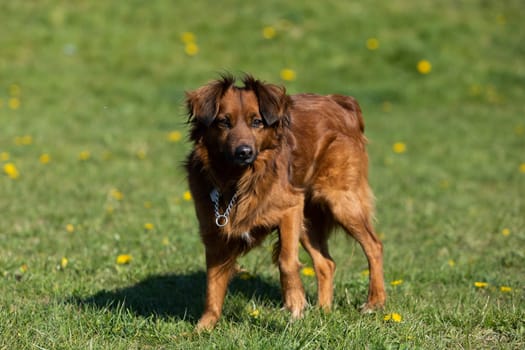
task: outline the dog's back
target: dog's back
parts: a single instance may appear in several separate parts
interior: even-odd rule
[[[336,189],[337,188],[355,190],[356,186],[367,185],[367,178],[368,160],[365,148],[366,139],[363,133],[364,129],[364,124],[359,104],[351,97],[336,95],[323,96],[312,94],[299,94],[292,96],[293,104],[291,110],[291,129],[295,139],[295,147],[293,157],[293,180],[296,185],[308,188],[314,192],[316,187]],[[329,184],[318,183],[329,180]]]

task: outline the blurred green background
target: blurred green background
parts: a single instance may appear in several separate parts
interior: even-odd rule
[[[425,2],[406,0],[353,2],[347,1],[147,1],[34,1],[3,1],[0,5],[0,335],[0,349],[29,348],[229,348],[234,344],[240,348],[517,348],[524,346],[525,220],[525,8],[520,0],[498,2],[478,0]],[[214,334],[192,335],[191,330],[202,309],[204,260],[193,210],[181,164],[187,151],[184,94],[227,71],[237,75],[248,73],[266,81],[284,85],[289,92],[339,93],[356,96],[364,112],[371,161],[370,180],[377,198],[377,229],[385,244],[385,273],[390,296],[386,311],[364,318],[355,309],[366,297],[366,263],[356,243],[334,234],[331,248],[338,266],[334,312],[326,316],[311,308],[304,320],[291,325],[280,307],[277,272],[270,259],[271,242],[240,260],[252,278],[235,280],[225,305],[225,315]],[[306,274],[303,279],[311,301],[315,301],[315,280]],[[402,322],[392,321],[392,313],[402,315]],[[309,259],[302,251],[301,260],[309,267]]]

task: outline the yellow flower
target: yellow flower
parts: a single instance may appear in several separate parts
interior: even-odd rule
[[[129,264],[132,260],[132,256],[128,254],[122,254],[117,256],[116,262],[118,265],[122,265]]]
[[[510,229],[506,228],[504,228],[501,233],[503,234],[501,235],[508,236],[510,235]]]
[[[440,181],[440,187],[444,189],[446,189],[450,187],[450,184],[448,180],[444,179]]]
[[[276,31],[274,27],[270,26],[263,27],[262,34],[265,39],[271,39],[275,37],[276,35]]]
[[[194,43],[196,39],[195,34],[191,32],[183,32],[181,35],[181,41],[185,44]]]
[[[428,74],[432,70],[432,66],[430,62],[427,60],[420,60],[417,64],[417,71],[421,74]]]
[[[249,311],[249,315],[254,318],[258,318],[260,315],[260,310],[255,307],[254,307],[250,310]]]
[[[63,270],[64,269],[67,267],[68,263],[68,259],[66,257],[62,257],[60,262],[60,266]]]
[[[182,135],[180,131],[171,131],[168,135],[168,140],[171,142],[178,142],[182,139]]]
[[[389,321],[398,322],[398,323],[402,321],[402,316],[398,313],[392,313],[384,316],[384,321]]]
[[[10,154],[7,152],[1,152],[0,155],[0,161],[6,161],[10,159]]]
[[[310,276],[315,276],[315,270],[313,268],[309,267],[304,267],[301,271],[301,273],[305,276],[312,277]]]
[[[469,94],[472,96],[479,96],[481,93],[482,89],[480,85],[478,84],[472,84],[469,88]]]
[[[13,179],[17,179],[20,175],[18,170],[14,164],[12,163],[6,163],[3,168],[4,172],[9,178]]]
[[[390,283],[393,286],[397,286],[402,284],[403,282],[403,280],[401,279],[397,280],[395,280]]]
[[[513,291],[512,290],[512,288],[508,286],[501,286],[500,289],[500,291],[505,293]]]
[[[401,154],[406,152],[407,147],[405,143],[401,142],[395,142],[393,146],[393,151],[398,154]]]
[[[165,236],[162,240],[162,245],[167,246],[168,246],[170,242],[169,243],[169,239],[166,237]]]
[[[112,189],[110,192],[110,196],[119,201],[123,200],[124,196],[124,194],[120,191],[117,189]]]
[[[85,150],[79,153],[78,159],[82,161],[86,161],[86,160],[90,159],[91,155],[91,153],[89,151]]]
[[[141,149],[136,152],[136,157],[141,160],[144,160],[146,158],[147,154],[146,150],[142,149]]]
[[[51,156],[50,158],[49,154],[45,153],[43,154],[39,157],[39,159],[40,163],[45,164],[49,163],[51,160]]]
[[[448,265],[451,267],[454,267],[456,263],[455,262],[453,259],[449,259],[448,261]]]
[[[379,47],[379,42],[377,38],[370,38],[366,41],[366,45],[367,49],[372,50],[370,51],[377,50]]]
[[[296,72],[293,70],[289,68],[285,68],[280,71],[280,75],[283,80],[288,81],[292,81],[296,79]]]
[[[23,264],[20,266],[20,270],[22,273],[26,273],[28,270],[28,266],[27,264]]]
[[[66,231],[69,233],[73,233],[75,230],[75,228],[73,224],[67,224],[66,227]]]
[[[17,136],[15,139],[15,144],[18,145],[31,145],[33,142],[32,136],[28,135],[24,135],[26,136]]]
[[[19,109],[21,104],[20,99],[16,97],[12,97],[8,99],[8,105],[10,109],[15,110]]]
[[[197,44],[193,42],[190,42],[185,45],[185,53],[189,56],[194,56],[199,52],[199,48]]]
[[[488,283],[486,282],[475,282],[474,285],[475,287],[480,288],[484,288],[488,287]]]
[[[183,199],[186,201],[190,201],[192,200],[192,196],[190,192],[189,191],[185,191],[183,195]]]
[[[395,322],[401,322],[402,320],[402,316],[400,314],[396,313],[392,313],[392,320]]]
[[[154,229],[154,224],[152,223],[145,223],[144,225],[144,229],[150,231]]]
[[[506,23],[506,19],[505,15],[501,14],[498,14],[496,17],[496,19],[497,23],[501,25],[505,25]]]
[[[521,173],[525,173],[525,163],[521,163],[519,169]]]

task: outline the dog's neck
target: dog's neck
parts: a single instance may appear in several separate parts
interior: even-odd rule
[[[249,167],[229,167],[224,165],[226,164],[223,163],[219,164],[209,164],[208,170],[211,176],[212,182],[213,187],[217,189],[220,193],[227,197],[232,197],[236,193],[239,181],[245,176],[253,170]]]

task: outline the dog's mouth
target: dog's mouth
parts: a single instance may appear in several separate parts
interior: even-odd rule
[[[252,165],[254,163],[255,159],[255,157],[252,158],[254,159],[240,160],[235,159],[234,162],[237,165],[242,167],[246,167]]]

